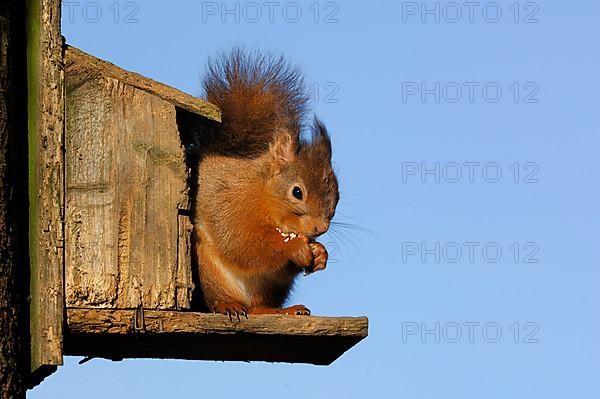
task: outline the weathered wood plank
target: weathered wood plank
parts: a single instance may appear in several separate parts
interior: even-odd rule
[[[169,358],[211,360],[264,361],[275,362],[297,362],[326,365],[331,363],[368,334],[368,319],[364,317],[331,317],[268,315],[258,315],[231,321],[228,316],[193,312],[162,311],[144,310],[143,324],[137,310],[67,309],[67,333],[65,337],[65,353],[69,355],[81,355],[114,359],[138,357],[151,358]],[[143,329],[137,331],[134,327],[134,322]]]
[[[221,113],[218,107],[212,104],[187,94],[164,84],[160,83],[136,73],[130,72],[118,67],[111,63],[94,57],[80,50],[73,47],[67,46],[65,54],[67,64],[73,62],[83,65],[87,68],[98,72],[105,76],[108,76],[134,87],[145,91],[161,98],[181,108],[200,115],[206,118],[219,122],[221,121]]]
[[[35,372],[40,369],[62,364],[62,333],[64,300],[63,283],[64,203],[63,146],[64,124],[64,106],[62,42],[60,31],[60,0],[33,0],[27,2],[28,26],[27,50],[29,95],[28,100],[29,175],[30,231],[29,239],[30,251],[30,290],[31,370]]]
[[[184,149],[180,139],[176,108],[165,96],[157,96],[115,78],[104,70],[89,66],[90,55],[83,58],[71,50],[65,54],[66,72],[66,298],[67,306],[79,307],[126,308],[143,304],[145,308],[170,309],[189,306],[188,294],[178,289],[191,286],[191,270],[189,250],[180,246],[189,246],[185,221],[181,221],[180,208],[187,197],[187,169]]]

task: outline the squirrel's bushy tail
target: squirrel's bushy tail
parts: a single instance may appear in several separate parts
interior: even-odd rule
[[[282,57],[255,51],[247,51],[237,48],[208,61],[207,75],[203,82],[206,99],[220,108],[222,112],[222,124],[220,125],[218,137],[220,150],[233,154],[252,155],[265,151],[278,129],[286,129],[298,139],[307,109],[308,98],[302,74]]]

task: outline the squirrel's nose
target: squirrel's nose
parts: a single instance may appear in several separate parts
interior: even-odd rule
[[[319,236],[323,234],[328,230],[329,226],[329,222],[327,221],[319,224],[315,225],[315,236]]]

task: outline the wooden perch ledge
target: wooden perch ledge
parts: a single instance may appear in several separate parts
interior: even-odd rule
[[[265,315],[252,315],[239,321],[223,315],[181,311],[146,310],[142,312],[137,310],[93,309],[72,309],[67,309],[67,328],[64,345],[64,354],[99,357],[117,360],[124,358],[170,358],[208,360],[260,361],[306,363],[321,365],[329,365],[368,334],[368,319],[364,317],[332,317]]]

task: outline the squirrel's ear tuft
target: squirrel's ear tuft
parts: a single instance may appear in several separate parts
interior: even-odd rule
[[[271,143],[270,148],[270,153],[273,159],[278,166],[282,166],[291,163],[294,159],[296,154],[297,144],[295,139],[287,132],[280,132],[275,136],[275,140]]]
[[[311,147],[321,155],[325,159],[331,160],[332,152],[331,142],[330,137],[325,126],[322,121],[315,116],[311,130],[312,130],[312,134]]]

